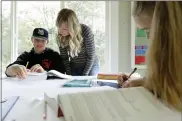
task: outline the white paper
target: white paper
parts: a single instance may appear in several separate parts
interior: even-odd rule
[[[44,102],[43,100],[38,102],[37,101],[36,105],[33,105],[35,106],[29,108],[29,110],[27,109],[28,110],[25,114],[24,112],[23,115],[19,115],[18,117],[14,118],[15,121],[45,121],[43,118],[44,108]],[[65,121],[64,118],[58,118],[54,111],[48,106],[47,107],[47,116],[46,121],[61,121]]]
[[[39,72],[28,72],[27,75],[30,76],[39,76],[44,75],[48,72],[37,73]]]

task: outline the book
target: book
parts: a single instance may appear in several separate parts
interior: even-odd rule
[[[118,80],[119,74],[110,74],[102,73],[98,73],[97,78],[99,79],[112,80]]]
[[[167,115],[173,116],[181,116],[181,114],[174,111],[168,108],[161,102],[150,93],[149,91],[142,87],[136,87],[132,88],[125,88],[121,89],[109,88],[88,88],[84,90],[80,91],[76,91],[67,93],[62,93],[58,94],[57,99],[52,100],[47,104],[51,106],[51,105],[56,104],[56,106],[51,108],[55,111],[55,115],[57,115],[57,117],[60,111],[63,115],[59,115],[60,117],[64,117],[65,121],[133,121],[130,119],[138,119],[138,121],[140,121],[140,119],[147,119],[147,117],[152,117],[154,118],[152,119],[157,121],[158,120],[153,117],[159,116],[163,117]],[[47,95],[46,100],[50,99],[49,95],[48,97]]]
[[[71,75],[67,75],[62,73],[55,70],[51,70],[47,72],[47,79],[72,79],[72,76]]]
[[[118,80],[119,76],[121,75],[119,74],[105,73],[98,73],[97,78],[97,79],[108,80]],[[136,78],[134,79],[141,78],[140,74],[136,73],[135,73],[133,74],[132,74],[131,78]],[[131,73],[126,73],[124,74],[128,75]]]
[[[74,79],[69,81],[68,81],[63,84],[63,87],[91,87],[92,85],[92,81],[93,83],[92,79]]]
[[[61,86],[64,87],[96,87],[103,86],[107,86],[115,88],[119,88],[118,84],[115,80],[115,83],[114,81],[110,81],[108,82],[107,80],[93,79],[74,79],[70,80],[66,82]]]

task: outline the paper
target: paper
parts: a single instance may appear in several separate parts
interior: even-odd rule
[[[22,115],[20,115],[14,119],[17,121],[45,121],[43,118],[43,117],[44,101],[40,101],[36,103],[37,104],[32,107],[30,107],[28,111]],[[47,107],[47,116],[46,121],[65,121],[64,118],[59,118],[56,116],[54,111],[49,107]]]
[[[98,90],[93,91],[89,91],[66,94],[62,94],[58,96],[60,104],[62,107],[63,113],[66,121],[84,121],[90,119],[90,121],[127,121],[126,119],[129,117],[136,117],[149,116],[151,115],[155,117],[155,115],[164,114],[170,114],[170,110],[167,108],[162,104],[150,93],[146,90],[144,88],[140,87],[141,88],[135,88],[113,89],[107,89],[98,91]]]
[[[28,72],[27,75],[30,76],[38,76],[45,75],[47,73],[45,72],[40,73],[36,72]]]
[[[58,106],[58,103],[55,98],[52,98],[48,97],[45,93],[44,95],[44,99],[48,105],[48,107],[49,105],[51,109],[54,110],[55,114],[56,117],[58,113],[59,104]]]

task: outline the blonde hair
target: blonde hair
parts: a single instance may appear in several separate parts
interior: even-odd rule
[[[182,89],[182,32],[182,2],[173,1],[173,2],[166,1],[160,2],[161,1],[153,2],[145,2],[139,1],[141,2],[135,2],[134,12],[135,16],[137,16],[135,13],[138,13],[149,14],[147,13],[153,11],[153,14],[150,35],[150,43],[148,52],[147,57],[148,55],[147,64],[147,79],[145,83],[145,87],[154,93],[154,95],[158,97],[163,101],[171,108],[173,108],[181,112],[182,112],[181,99]],[[138,8],[142,8],[143,9],[138,9]]]
[[[57,37],[57,42],[58,46],[64,48],[68,47],[69,48],[70,56],[73,57],[78,56],[78,54],[81,50],[82,42],[83,42],[81,26],[76,15],[74,11],[70,9],[65,8],[63,9],[59,12],[57,16],[56,23],[57,28],[58,28],[64,23],[66,23],[68,27],[69,35],[67,36],[61,36],[58,32]]]

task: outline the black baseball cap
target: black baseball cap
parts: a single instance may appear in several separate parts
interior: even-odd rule
[[[35,38],[44,40],[48,40],[48,35],[49,37],[48,32],[46,29],[42,28],[35,28],[33,31],[32,38]]]

